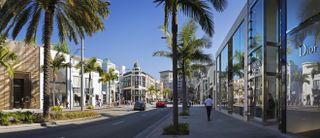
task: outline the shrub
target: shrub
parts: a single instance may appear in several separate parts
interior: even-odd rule
[[[182,111],[184,112],[180,112],[179,115],[180,116],[189,116],[189,112],[187,111]]]
[[[87,106],[87,109],[94,109],[94,106],[90,105],[91,106]]]
[[[173,125],[172,124],[168,126],[163,129],[163,135],[189,135],[189,125],[186,123],[179,123],[178,125],[178,129],[175,129]]]
[[[32,116],[34,117],[32,119],[34,123],[40,123],[44,121],[43,115],[40,113],[34,113]]]
[[[35,122],[32,120],[34,120],[33,113],[31,112],[13,112],[11,113],[1,113],[0,118],[0,124],[3,125],[19,124],[22,123],[31,123]]]
[[[24,112],[20,112],[4,113],[0,112],[0,125],[6,125],[26,123],[40,123],[44,121],[44,119],[41,113]],[[50,113],[50,119],[53,120],[63,120],[81,118],[90,117],[94,117],[98,116],[98,113],[90,111],[80,112],[80,111],[78,112],[56,112]]]
[[[60,120],[75,119],[79,118],[94,117],[98,115],[98,113],[89,111],[84,111],[86,112],[63,112],[65,113],[59,112],[50,114],[50,119],[55,120]]]
[[[52,106],[51,109],[51,111],[57,112],[61,112],[63,108],[64,107],[58,106]]]

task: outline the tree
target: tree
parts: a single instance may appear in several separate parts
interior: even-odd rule
[[[169,97],[173,97],[169,95],[172,95],[172,90],[168,88],[165,88],[163,91],[163,95],[167,100]]]
[[[111,92],[111,82],[113,82],[118,79],[118,74],[115,73],[115,69],[114,68],[110,68],[107,72],[102,72],[101,74],[101,78],[100,76],[99,82],[106,83],[108,83],[108,86],[109,96]],[[116,96],[115,97],[115,92],[113,92],[113,100],[114,101],[116,100],[114,99]]]
[[[10,78],[13,78],[14,74],[14,71],[13,66],[11,62],[15,61],[17,58],[16,54],[12,52],[10,52],[10,50],[6,47],[5,46],[5,37],[1,35],[0,38],[0,65],[6,68],[7,70],[7,72]]]
[[[90,96],[93,92],[92,88],[91,90],[92,78],[92,72],[98,72],[100,75],[101,77],[102,69],[98,62],[97,63],[97,58],[89,58],[91,59],[87,59],[84,63],[81,63],[81,62],[76,65],[76,68],[80,69],[81,68],[81,64],[83,64],[84,68],[83,72],[89,74],[88,87],[88,93]]]
[[[213,22],[212,17],[211,8],[209,5],[210,2],[216,10],[219,11],[223,11],[226,5],[226,1],[224,0],[154,0],[154,4],[155,2],[159,7],[159,5],[163,5],[164,9],[164,28],[166,32],[168,28],[169,15],[171,18],[172,46],[172,56],[173,78],[173,125],[176,130],[178,129],[178,112],[177,89],[177,43],[178,21],[177,14],[178,12],[178,8],[180,9],[183,14],[193,19],[198,22],[204,31],[210,36],[212,36],[214,32],[213,27]]]
[[[49,111],[50,65],[50,55],[51,46],[50,42],[54,29],[54,24],[56,24],[56,28],[60,41],[63,42],[67,37],[70,41],[74,41],[77,45],[79,38],[84,38],[86,35],[91,36],[96,32],[104,29],[103,19],[107,17],[109,13],[108,7],[111,3],[98,0],[7,0],[4,4],[0,11],[0,31],[7,35],[11,31],[12,38],[15,39],[25,25],[27,29],[25,39],[26,43],[31,43],[36,37],[39,24],[43,25],[42,28],[42,39],[44,50],[44,81],[43,86],[44,92],[43,96],[44,101],[43,110],[43,116],[48,119]]]
[[[186,89],[187,91],[186,77],[188,76],[190,77],[192,71],[197,70],[204,67],[203,64],[207,64],[213,63],[211,59],[210,54],[206,54],[201,50],[204,48],[210,48],[211,46],[210,40],[206,37],[198,38],[196,36],[196,29],[197,31],[196,25],[193,21],[189,21],[188,23],[184,25],[180,33],[179,34],[178,49],[178,53],[177,54],[179,70],[182,76],[182,83],[183,93],[182,91],[183,97],[183,111],[187,111],[187,94]],[[173,54],[169,51],[158,51],[154,53],[154,56],[161,56],[171,58]],[[171,48],[170,44],[168,44],[170,49]]]
[[[156,87],[153,85],[152,85],[148,87],[147,90],[149,94],[152,98],[153,101],[153,94],[157,93],[156,92]]]
[[[61,70],[62,69],[69,68],[71,65],[68,63],[66,63],[65,56],[62,54],[65,53],[65,54],[69,53],[68,47],[66,42],[62,42],[57,45],[56,45],[52,48],[57,51],[57,52],[54,57],[53,60],[50,61],[50,66],[52,71],[53,79],[53,92],[52,90],[53,95],[52,98],[53,102],[53,106],[55,106],[55,92],[57,72]]]

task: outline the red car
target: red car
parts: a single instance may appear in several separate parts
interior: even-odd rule
[[[159,108],[163,108],[167,106],[165,102],[163,101],[159,101],[156,103],[156,107]]]

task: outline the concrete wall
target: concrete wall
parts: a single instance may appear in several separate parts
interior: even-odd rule
[[[13,67],[16,73],[20,73],[25,74],[29,77],[30,82],[28,87],[30,87],[31,92],[30,107],[25,108],[38,109],[40,108],[40,71],[39,54],[40,52],[38,47],[34,45],[27,45],[22,42],[17,42],[11,41],[7,43],[7,47],[11,50],[9,51],[16,53],[17,57],[18,57]],[[1,66],[0,67],[0,109],[12,109],[13,105],[13,83],[12,79],[10,79],[5,68]]]

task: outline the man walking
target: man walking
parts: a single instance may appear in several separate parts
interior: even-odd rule
[[[211,121],[211,117],[210,119],[211,115],[211,112],[213,104],[213,101],[211,95],[207,96],[209,97],[204,101],[205,107],[206,105],[207,115],[208,121]]]

